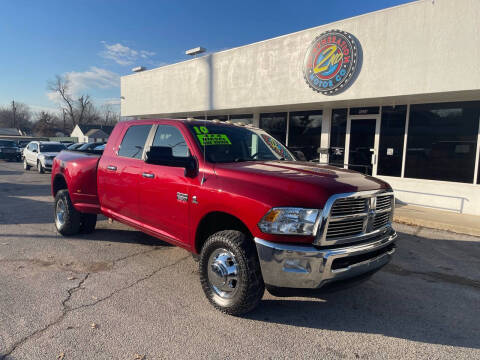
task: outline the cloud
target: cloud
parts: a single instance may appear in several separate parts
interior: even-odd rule
[[[118,64],[123,66],[132,65],[140,59],[145,61],[146,60],[150,60],[151,57],[155,56],[155,52],[144,50],[135,50],[119,43],[113,44],[109,44],[105,41],[101,41],[104,47],[104,51],[100,52],[100,56],[106,59],[113,60]]]
[[[118,74],[108,70],[92,66],[87,71],[81,72],[73,71],[65,73],[64,76],[69,80],[69,93],[74,97],[80,96],[85,90],[98,89],[106,89],[119,87],[120,83],[120,77]],[[60,100],[60,95],[55,92],[48,92],[47,97],[52,101],[58,103]]]
[[[100,102],[105,105],[120,106],[121,102],[120,98],[107,98],[105,99],[101,99]]]

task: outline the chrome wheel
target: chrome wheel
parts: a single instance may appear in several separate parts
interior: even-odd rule
[[[229,299],[234,296],[238,288],[239,283],[238,274],[238,264],[233,254],[225,249],[221,248],[216,250],[209,256],[208,267],[208,279],[212,288],[217,295],[224,299]]]
[[[55,211],[55,220],[57,228],[60,229],[65,223],[66,206],[64,201],[65,200],[61,199],[57,201]]]

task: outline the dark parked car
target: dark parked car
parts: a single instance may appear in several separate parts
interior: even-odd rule
[[[75,150],[79,148],[81,146],[85,144],[83,143],[76,143],[69,145],[67,148],[67,150]]]
[[[81,145],[83,146],[78,147],[78,148],[74,149],[78,151],[90,152],[94,151],[95,148],[99,146],[104,145],[104,143],[85,143]]]
[[[16,142],[12,140],[0,140],[0,159],[4,159],[10,161],[21,161],[21,153],[19,148]]]

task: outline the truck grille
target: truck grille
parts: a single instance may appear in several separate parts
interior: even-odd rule
[[[362,195],[360,192],[358,196],[340,198],[334,201],[331,207],[329,217],[325,225],[320,241],[316,240],[319,245],[328,245],[338,243],[357,241],[361,237],[377,231],[390,225],[392,215],[394,196],[390,193],[381,193],[370,195]]]

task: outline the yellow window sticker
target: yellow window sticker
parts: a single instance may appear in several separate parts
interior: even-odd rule
[[[202,146],[213,145],[231,145],[231,141],[229,139],[226,134],[213,134],[208,133],[204,134],[197,134],[197,138],[199,139],[200,143]]]

